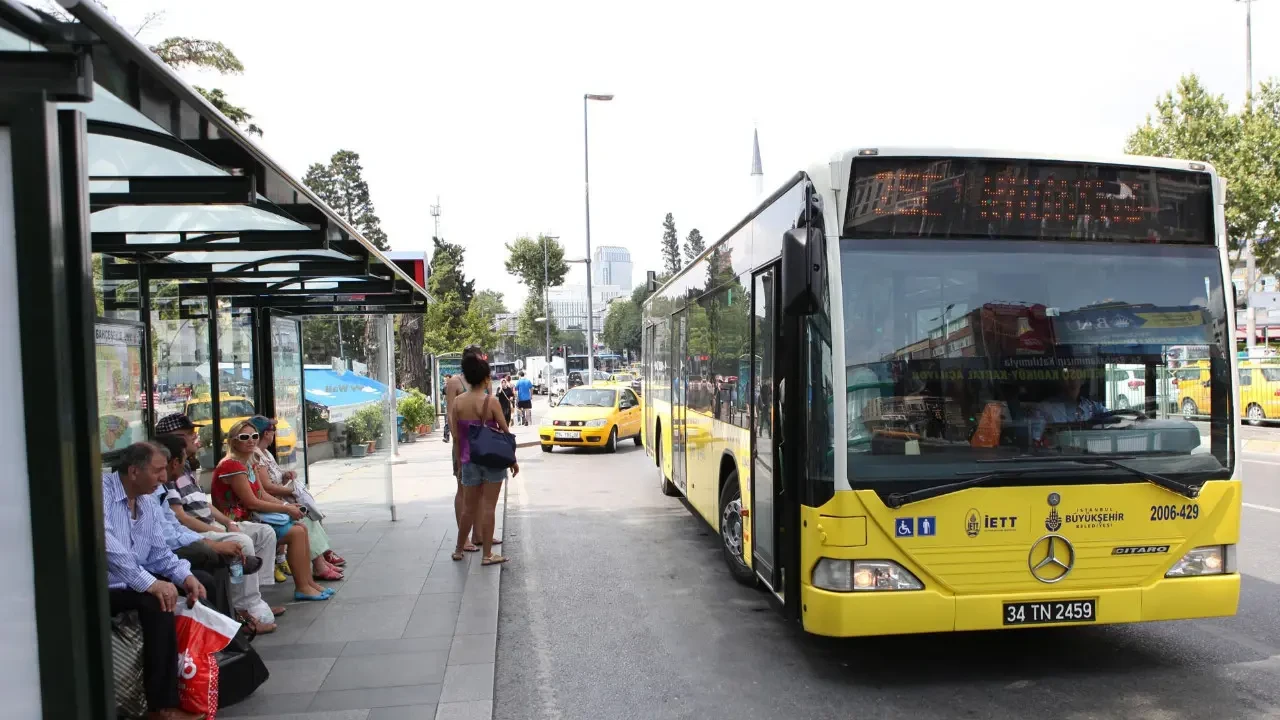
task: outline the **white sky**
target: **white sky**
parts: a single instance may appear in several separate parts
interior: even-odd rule
[[[1182,73],[1197,71],[1211,90],[1241,103],[1245,86],[1245,6],[1232,0],[899,1],[600,3],[276,0],[165,3],[161,0],[110,0],[110,11],[128,28],[150,11],[169,5],[163,18],[140,36],[147,43],[178,34],[223,41],[245,62],[244,76],[217,78],[188,73],[191,83],[221,87],[264,128],[263,148],[297,176],[341,147],[359,152],[392,249],[429,251],[432,228],[428,207],[441,196],[443,237],[467,247],[466,271],[483,288],[501,290],[514,310],[525,292],[503,268],[504,243],[523,233],[560,235],[570,257],[584,256],[582,93],[615,93],[614,102],[591,104],[592,242],[629,247],[639,284],[646,269],[659,269],[662,216],[672,211],[682,240],[692,226],[716,239],[751,208],[750,143],[753,124],[759,127],[767,193],[793,173],[843,147],[877,145],[939,145],[1116,153],[1156,100]],[[1254,82],[1280,73],[1280,0],[1258,0],[1253,7]],[[582,266],[575,266],[568,282],[583,282]]]

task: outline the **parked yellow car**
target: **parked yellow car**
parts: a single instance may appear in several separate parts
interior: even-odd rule
[[[220,404],[220,424],[225,445],[226,435],[237,422],[250,418],[257,414],[252,401],[245,397],[222,393]],[[198,429],[207,427],[212,423],[211,395],[206,393],[191,398],[185,403],[184,412]],[[291,461],[296,445],[296,435],[291,426],[283,419],[278,419],[276,425],[276,454],[279,461]]]
[[[631,438],[637,445],[641,444],[642,411],[639,397],[628,387],[608,383],[587,387],[576,387],[569,390],[557,405],[543,416],[539,432],[542,450],[550,453],[554,446],[575,447],[603,447],[608,452],[615,452],[620,439]]]
[[[1210,392],[1209,361],[1200,360],[1173,370],[1174,389],[1179,399],[1178,406],[1185,418],[1207,416],[1210,411]]]
[[[1240,361],[1239,366],[1240,405],[1243,416],[1252,425],[1260,425],[1267,419],[1280,419],[1280,364],[1264,364],[1253,361]]]

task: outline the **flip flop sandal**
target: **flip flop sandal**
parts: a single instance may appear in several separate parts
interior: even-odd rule
[[[332,592],[326,590],[326,592],[323,592],[317,595],[307,595],[297,591],[294,592],[294,601],[327,601],[332,596]]]
[[[287,608],[284,606],[279,606],[277,607],[271,607],[270,609],[273,615],[278,617],[286,613]]]
[[[464,560],[464,553],[461,551],[455,551],[451,554],[451,559],[456,562]]]
[[[481,565],[483,566],[503,564],[509,561],[509,559],[499,554],[491,554],[491,555],[481,560]]]
[[[482,549],[480,547],[473,545],[467,545],[462,549],[466,552],[478,552]]]

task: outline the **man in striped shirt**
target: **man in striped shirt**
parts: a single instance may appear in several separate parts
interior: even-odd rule
[[[128,446],[121,455],[118,472],[103,474],[103,502],[110,612],[115,614],[131,610],[137,611],[144,637],[143,682],[150,710],[163,718],[195,718],[199,716],[179,710],[176,625],[173,611],[178,601],[177,585],[181,586],[189,608],[207,595],[205,589],[192,573],[188,562],[177,557],[167,546],[159,517],[160,507],[150,496],[165,479],[168,451],[149,441]]]

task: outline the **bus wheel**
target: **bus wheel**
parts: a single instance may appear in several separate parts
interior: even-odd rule
[[[655,435],[655,454],[657,469],[660,479],[660,485],[663,495],[673,497],[680,495],[678,489],[666,476],[662,466],[662,438],[661,431],[659,428]]]
[[[725,561],[733,578],[740,583],[753,587],[756,583],[755,573],[746,563],[743,556],[744,551],[742,505],[737,471],[735,469],[729,476],[721,493],[720,504],[721,508],[720,527]]]
[[[616,453],[617,449],[617,430],[616,425],[611,431],[605,447],[606,452],[611,453]]]

